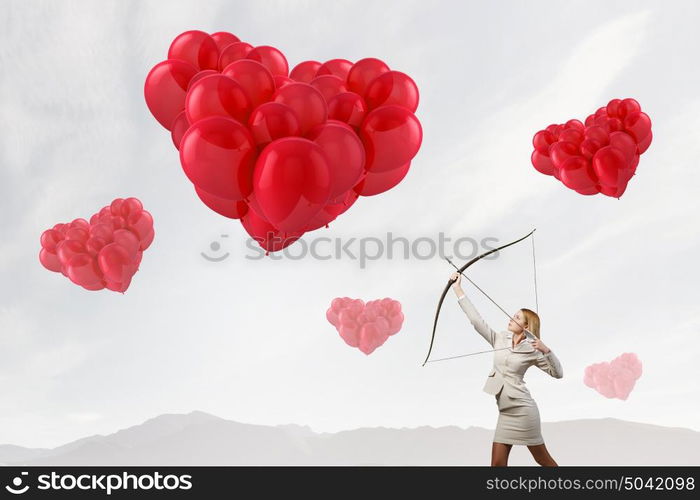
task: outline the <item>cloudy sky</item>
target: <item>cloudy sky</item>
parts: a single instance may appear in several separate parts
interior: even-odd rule
[[[343,243],[353,238],[463,238],[505,243],[537,228],[535,243],[539,308],[543,341],[557,353],[565,372],[559,381],[532,367],[525,377],[544,421],[608,417],[700,430],[696,361],[700,355],[698,232],[700,76],[697,60],[699,4],[678,1],[672,10],[657,2],[464,2],[178,1],[4,1],[0,33],[0,188],[3,211],[0,269],[0,443],[51,447],[92,433],[109,433],[162,413],[200,410],[243,422],[266,424],[304,423],[321,432],[368,426],[407,427],[449,425],[495,427],[497,411],[494,399],[480,390],[492,363],[491,353],[421,366],[429,344],[435,305],[452,268],[437,255],[383,256],[365,263],[348,257],[257,259],[239,222],[216,215],[200,203],[182,170],[168,133],[150,116],[143,97],[143,80],[152,66],[165,58],[171,39],[185,30],[230,31],[254,45],[273,45],[283,50],[292,65],[306,59],[377,57],[414,78],[420,89],[419,116],[425,140],[404,181],[387,194],[361,199],[329,227],[304,235],[308,244],[321,235]],[[535,171],[529,161],[532,134],[546,125],[584,117],[613,98],[635,97],[653,120],[654,139],[622,199],[579,195]],[[155,218],[156,237],[127,293],[88,292],[38,263],[39,234],[56,223],[89,216],[116,197],[138,197]],[[370,356],[346,346],[324,315],[337,295],[370,300],[389,296],[403,303],[404,328]],[[471,267],[469,276],[507,310],[535,306],[532,242],[525,241]],[[583,384],[583,370],[591,363],[610,360],[624,352],[637,352],[645,371],[627,401],[606,399]],[[450,293],[443,308],[432,356],[440,357],[487,349]],[[509,319],[469,284],[465,289],[491,327],[504,330]],[[218,263],[205,260],[200,253],[230,256]]]

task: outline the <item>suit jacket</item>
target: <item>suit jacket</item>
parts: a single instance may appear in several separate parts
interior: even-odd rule
[[[533,348],[528,338],[520,341],[516,346],[512,347],[512,332],[506,330],[498,332],[489,327],[467,297],[464,295],[458,298],[458,302],[476,330],[494,349],[509,348],[495,351],[493,366],[482,390],[489,394],[496,395],[502,390],[511,398],[531,398],[523,378],[526,371],[530,366],[534,365],[555,378],[563,378],[563,370],[559,360],[551,349],[547,354]]]

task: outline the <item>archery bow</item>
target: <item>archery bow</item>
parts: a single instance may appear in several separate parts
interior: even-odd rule
[[[436,311],[430,344],[428,352],[422,366],[423,366],[427,363],[431,353],[434,341],[438,319],[441,307],[453,281],[454,280],[449,280],[443,291],[439,300]],[[530,233],[514,241],[488,251],[470,260],[460,268],[458,268],[458,272],[464,276],[462,273],[470,266],[486,256],[515,244],[525,239],[534,233],[536,229],[533,229]]]

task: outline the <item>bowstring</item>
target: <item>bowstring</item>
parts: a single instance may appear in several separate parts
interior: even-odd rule
[[[533,232],[531,241],[532,245],[533,263],[534,285],[535,296],[536,306],[536,313],[539,313],[538,300],[537,279],[536,262],[535,243],[534,236]]]

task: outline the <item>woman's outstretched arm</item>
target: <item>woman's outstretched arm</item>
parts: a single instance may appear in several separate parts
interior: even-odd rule
[[[471,323],[475,329],[492,347],[495,346],[495,341],[497,333],[486,323],[469,299],[466,296],[460,286],[461,276],[460,274],[455,272],[451,275],[451,279],[454,280],[452,287],[458,298],[458,302],[460,306],[467,315]]]

